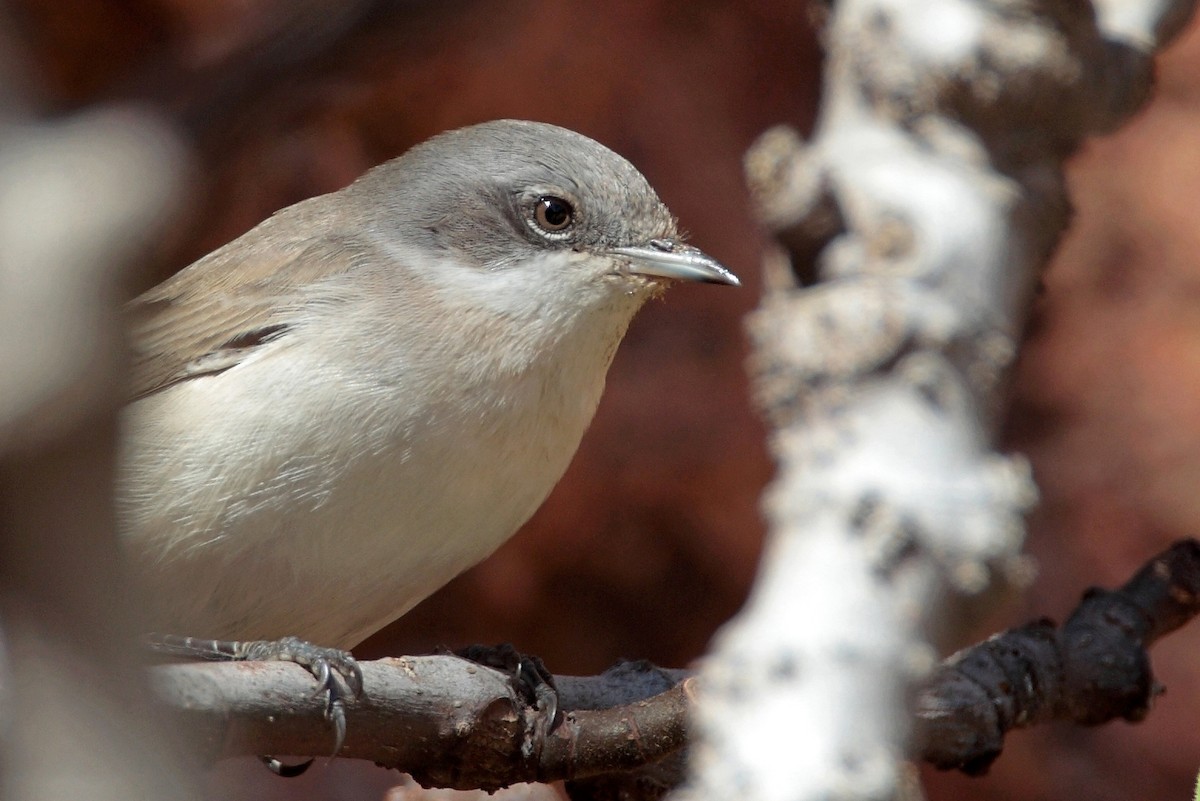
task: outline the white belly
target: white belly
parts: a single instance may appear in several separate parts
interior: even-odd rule
[[[254,364],[187,382],[138,402],[128,411],[121,508],[126,544],[149,592],[147,625],[155,631],[208,638],[271,639],[293,634],[321,645],[349,648],[396,618],[466,568],[487,556],[531,516],[564,472],[595,409],[607,364],[586,366],[585,375],[522,375],[495,391],[450,387],[432,403],[417,404],[404,396],[404,388],[358,384],[340,375],[314,381],[323,368],[290,354],[296,372],[266,385]],[[324,387],[298,405],[295,394],[301,386]]]

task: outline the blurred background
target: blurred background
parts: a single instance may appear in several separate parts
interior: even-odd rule
[[[540,512],[512,542],[359,649],[362,658],[505,640],[542,657],[555,673],[595,673],[624,656],[679,667],[700,655],[715,629],[738,609],[753,578],[763,532],[757,498],[772,474],[763,429],[748,400],[741,318],[757,301],[763,233],[753,221],[741,174],[742,153],[767,126],[786,122],[808,133],[817,113],[820,55],[803,3],[780,0],[617,0],[603,4],[526,0],[443,3],[385,0],[9,0],[7,21],[28,88],[43,115],[61,116],[96,103],[147,103],[173,120],[194,151],[184,210],[155,244],[129,293],[146,288],[288,204],[344,186],[365,169],[442,130],[502,116],[543,120],[579,130],[625,155],[643,171],[698,244],[743,277],[745,289],[680,286],[639,315],[614,364],[600,409],[572,467]],[[1200,530],[1200,157],[1200,33],[1195,26],[1162,58],[1158,99],[1118,135],[1089,143],[1070,167],[1078,216],[1045,280],[1017,370],[1005,446],[1030,455],[1043,495],[1028,540],[1041,572],[1028,594],[988,620],[978,636],[1043,615],[1063,617],[1090,584],[1114,585],[1172,540]],[[926,772],[932,799],[1186,798],[1200,762],[1200,625],[1167,638],[1154,652],[1155,670],[1169,690],[1145,723],[1087,730],[1054,726],[1015,734],[989,776],[977,780]],[[210,779],[213,798],[381,798],[398,774],[344,760],[289,781],[272,777],[255,762],[223,764]]]

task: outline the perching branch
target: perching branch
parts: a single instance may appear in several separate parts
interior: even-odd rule
[[[622,663],[599,677],[557,679],[564,720],[549,736],[538,737],[539,720],[514,691],[507,676],[451,655],[386,659],[363,663],[365,698],[347,701],[347,738],[338,756],[365,759],[412,774],[423,786],[492,790],[518,782],[563,780],[631,770],[654,762],[684,747],[686,715],[693,683],[682,671],[668,671],[643,663]],[[152,672],[157,693],[182,724],[206,743],[208,758],[266,754],[329,756],[334,736],[324,716],[324,698],[313,697],[311,675],[291,663],[205,663],[159,666]]]
[[[503,674],[449,655],[378,660],[363,664],[367,697],[348,706],[349,732],[341,756],[365,759],[413,774],[423,785],[488,790],[523,781],[571,780],[571,797],[614,798],[636,785],[639,798],[656,798],[683,779],[686,719],[703,688],[684,670],[665,670],[643,662],[621,663],[598,677],[557,677],[564,722],[550,737],[538,740],[537,723]],[[993,637],[946,660],[922,691],[918,703],[915,755],[940,767],[981,773],[1001,751],[1005,734],[1012,729],[1059,719],[1092,726],[1116,718],[1142,720],[1159,688],[1152,678],[1147,651],[1156,641],[1200,614],[1200,542],[1186,539],[1149,561],[1118,591],[1089,590],[1061,630],[1044,619]],[[290,663],[192,663],[155,667],[154,686],[171,715],[207,745],[207,759],[269,753],[327,757],[333,737],[309,673]]]

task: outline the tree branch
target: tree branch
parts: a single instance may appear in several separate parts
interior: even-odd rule
[[[31,87],[20,79],[33,71],[22,51],[6,6],[0,4],[0,439],[0,793],[9,800],[42,801],[84,797],[98,801],[150,798],[174,801],[198,798],[198,783],[146,702],[131,643],[132,613],[124,588],[111,495],[125,357],[117,310],[127,272],[182,193],[185,150],[161,118],[142,108],[107,106],[40,119]]]
[[[1153,54],[1191,12],[1192,2],[1105,3],[1098,16],[1088,2],[845,0],[834,5],[824,34],[829,53],[820,121],[811,143],[784,129],[768,132],[746,158],[750,185],[780,246],[767,256],[767,292],[750,321],[757,400],[772,425],[771,444],[780,468],[764,500],[770,528],[760,579],[742,614],[721,632],[705,667],[688,799],[891,798],[903,780],[900,760],[910,749],[910,702],[954,625],[962,601],[1020,570],[1024,514],[1036,497],[1025,461],[992,450],[1004,385],[1039,271],[1070,219],[1061,163],[1087,135],[1116,128],[1148,98]]]
[[[558,677],[559,699],[566,712],[562,725],[547,737],[538,736],[539,722],[504,674],[451,655],[386,659],[362,663],[367,697],[347,700],[348,735],[340,756],[365,759],[412,774],[423,786],[492,790],[519,782],[568,780],[572,799],[659,798],[682,780],[687,719],[698,687],[688,671],[660,669],[645,662],[624,662],[596,677]],[[1043,619],[994,637],[946,660],[922,691],[917,707],[916,754],[939,767],[982,773],[1002,749],[1004,736],[1012,729],[1058,719],[1091,726],[1119,717],[1141,721],[1160,689],[1150,674],[1148,648],[1200,612],[1200,542],[1185,539],[1151,560],[1117,591],[1090,589],[1060,631]],[[297,665],[282,663],[193,663],[158,666],[153,671],[153,686],[171,715],[205,744],[207,759],[270,753],[320,757],[329,755],[333,736],[309,674]]]
[[[385,659],[363,663],[365,698],[347,701],[347,738],[338,756],[365,759],[412,774],[423,786],[492,790],[518,782],[576,779],[639,768],[680,750],[685,742],[685,718],[692,694],[692,681],[681,671],[668,671],[643,663],[622,663],[599,677],[557,679],[564,720],[553,733],[540,738],[536,712],[524,705],[505,674],[451,655]],[[153,687],[177,719],[206,744],[208,758],[266,754],[328,757],[334,737],[324,715],[324,700],[313,696],[313,682],[308,672],[290,663],[187,663],[154,667]]]
[[[917,739],[922,758],[943,769],[956,768],[970,774],[983,774],[1002,750],[1004,736],[1010,730],[1059,719],[1090,727],[1118,718],[1139,722],[1148,714],[1152,700],[1163,690],[1153,679],[1148,650],[1158,639],[1183,625],[1200,612],[1200,542],[1185,539],[1154,558],[1118,590],[1091,589],[1060,630],[1045,619],[999,634],[946,660],[919,697],[917,705]]]

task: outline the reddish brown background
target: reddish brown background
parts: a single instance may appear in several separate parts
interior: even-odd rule
[[[175,115],[195,146],[194,183],[187,208],[157,247],[142,287],[243,231],[277,208],[346,183],[364,169],[443,129],[490,118],[523,117],[565,124],[603,141],[639,164],[698,243],[745,278],[745,290],[682,286],[641,314],[616,360],[599,414],[571,470],[540,513],[509,545],[360,649],[362,656],[426,650],[437,644],[508,641],[544,657],[555,672],[593,673],[622,655],[681,665],[700,653],[715,628],[736,610],[753,575],[762,530],[756,498],[771,473],[760,428],[747,399],[740,317],[756,302],[761,234],[750,219],[739,163],[746,146],[768,125],[785,121],[807,130],[816,109],[819,56],[799,2],[624,0],[601,5],[540,0],[452,3],[249,0],[20,0],[10,5],[44,109],[60,113],[102,100],[147,100]],[[1088,583],[1115,583],[1168,541],[1200,531],[1200,32],[1194,31],[1163,59],[1161,91],[1154,105],[1121,135],[1090,144],[1071,169],[1079,217],[1049,274],[1019,366],[1007,439],[1032,457],[1044,500],[1031,521],[1030,546],[1043,571],[1028,597],[996,623],[1007,626],[1033,615],[1063,615]],[[1192,627],[1159,646],[1154,663],[1169,691],[1146,723],[1085,730],[1055,727],[1017,734],[989,777],[928,776],[933,799],[1185,798],[1200,760],[1200,627]],[[394,777],[369,766],[341,762],[289,783],[268,776],[256,765],[226,765],[214,773],[213,797],[374,798]]]

